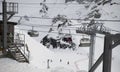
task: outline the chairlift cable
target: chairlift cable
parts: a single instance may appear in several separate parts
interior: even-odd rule
[[[97,20],[99,19],[95,19],[95,21],[108,22],[120,22],[120,20],[116,20],[110,19],[111,20],[102,19],[104,20],[101,19]],[[28,18],[32,18],[39,19],[55,19],[53,18],[47,17],[49,18],[45,17],[47,18],[38,17],[34,17],[30,16],[32,17],[29,16]],[[68,19],[71,20],[76,20],[87,21],[91,21],[93,19],[86,19],[88,20],[82,19],[70,18]],[[12,16],[15,17],[25,17],[23,16]]]
[[[70,5],[68,4],[72,5],[76,5],[79,4],[77,5],[85,4],[89,4],[87,3],[80,3],[82,4],[74,3],[45,3],[43,4],[54,5]],[[37,3],[25,3],[19,2],[18,4],[30,5],[34,5],[42,3],[43,2]],[[95,4],[94,2],[93,4]]]
[[[29,26],[33,27],[31,26],[38,27],[42,27],[40,26],[45,27],[57,27],[57,26],[45,25],[40,25],[34,26],[36,25],[32,25],[20,24],[25,26]],[[68,29],[73,30],[77,30],[75,29],[79,27],[69,27],[67,28],[62,29],[65,30],[70,30]],[[120,31],[111,29],[109,27],[110,30],[116,32],[120,33]]]
[[[24,29],[16,28],[17,29],[25,31],[28,31],[28,29]],[[75,35],[82,36],[81,34],[72,34],[71,32],[71,35]],[[40,30],[37,32],[44,32],[42,33],[47,32],[49,31],[40,31]],[[49,32],[51,33],[58,34],[58,32]],[[95,36],[99,38],[105,38],[100,36],[99,36]],[[64,34],[70,34],[68,33],[61,33]],[[87,34],[86,36],[88,36]]]

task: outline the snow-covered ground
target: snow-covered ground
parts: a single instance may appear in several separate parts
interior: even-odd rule
[[[48,49],[38,42],[25,33],[23,32],[25,35],[26,41],[25,41],[28,46],[28,47],[30,50],[30,63],[31,65],[36,67],[39,68],[43,69],[47,69],[47,63],[48,59],[50,60],[49,65],[51,69],[54,69],[59,68],[57,69],[61,68],[59,69],[63,68],[63,69],[65,68],[70,69],[75,72],[77,70],[86,70],[89,68],[85,66],[88,66],[88,49],[90,48],[78,48],[78,49],[74,51],[69,49],[63,50],[64,49],[59,49],[59,48],[54,50],[52,49]],[[79,63],[83,63],[85,65],[79,65]]]
[[[26,41],[25,41],[30,51],[30,64],[24,63],[19,63],[13,60],[6,58],[0,58],[0,72],[76,72],[78,71],[83,72],[87,72],[88,70],[88,57],[89,47],[77,47],[78,48],[74,51],[69,49],[65,49],[65,50],[57,48],[58,49],[48,49],[40,43],[40,42],[44,36],[48,34],[48,32],[44,33],[45,32],[39,32],[39,37],[33,37],[33,38],[27,35],[27,31],[22,30],[18,31],[20,29],[25,29],[29,30],[32,28],[28,26],[25,26],[17,25],[17,27],[15,28],[17,32],[21,32],[21,33],[25,34]],[[49,4],[47,5],[49,8],[47,15],[47,17],[54,18],[52,17],[59,15],[57,14],[66,15],[68,19],[71,18],[84,18],[88,16],[86,15],[92,11],[91,8],[96,5],[95,4],[91,4],[89,8],[85,8],[86,5],[79,5],[78,3],[74,2],[73,3],[75,4],[70,3],[66,4]],[[23,16],[27,15],[28,16],[37,17],[41,17],[39,11],[41,7],[39,3],[42,2],[42,0],[29,0],[31,1],[25,0],[8,0],[10,1],[24,3],[37,3],[39,4],[30,4],[32,5],[20,4],[19,7],[19,12],[17,15]],[[119,9],[120,11],[120,5],[103,5],[105,6],[100,6],[96,8],[99,9],[102,14],[101,18],[99,19],[105,20],[103,19],[108,19],[108,20],[112,19],[116,20],[120,20],[120,14]],[[118,46],[113,50],[112,63],[112,72],[119,72],[120,70],[119,65],[120,67],[120,54],[119,56],[120,50],[120,46]],[[51,19],[39,19],[30,18],[27,22],[24,18],[21,20],[21,24],[32,25],[50,25],[52,24]],[[96,35],[101,37],[96,37],[95,48],[95,56],[94,60],[96,61],[97,59],[101,54],[103,52],[104,36],[98,34]],[[120,26],[119,22],[104,22],[104,25],[112,29],[120,31]],[[78,46],[79,42],[82,37],[78,35],[73,35],[74,40],[77,45]],[[48,31],[50,27],[35,27],[35,30],[42,31]],[[47,0],[47,3],[64,3],[64,0]],[[102,64],[97,68],[96,72],[102,72]],[[72,20],[73,25],[75,23],[79,24],[83,22],[82,21],[78,21]],[[20,19],[14,17],[9,21],[17,21]],[[49,63],[50,69],[47,69],[47,63],[48,59],[51,61]],[[120,2],[119,0],[114,0],[112,1],[119,2]],[[76,30],[71,30],[72,33],[76,32],[74,31]],[[53,36],[55,35],[54,33]]]

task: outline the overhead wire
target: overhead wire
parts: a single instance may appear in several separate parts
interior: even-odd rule
[[[72,35],[84,36],[81,34],[75,34],[69,33]],[[17,29],[25,31],[28,31],[28,29],[24,29],[16,28]],[[46,33],[44,32],[50,33],[47,31],[42,31],[38,30],[38,32],[41,32]],[[51,33],[58,34],[58,32],[49,32]],[[99,38],[105,38],[100,36],[99,36],[95,36]],[[64,34],[70,34],[68,33],[61,33]],[[86,36],[88,36],[87,34]]]
[[[57,4],[60,5],[66,5],[70,4],[72,5],[76,5],[79,4],[77,5],[84,4],[89,4],[87,3],[45,3],[44,1],[44,4],[48,4],[53,5]],[[25,3],[19,2],[19,4],[23,4],[27,5],[28,4],[32,4],[33,5],[42,3],[43,2],[35,3]]]
[[[37,27],[42,28],[52,28],[50,27],[54,28],[57,28],[58,26],[45,25],[32,25],[20,24],[24,26],[36,27],[39,28]],[[62,30],[76,30],[77,27],[67,27]]]
[[[107,22],[120,22],[120,20],[107,19],[94,19],[94,21],[101,21],[104,22],[102,21]],[[39,17],[29,16],[27,17],[29,18],[42,19],[53,19],[55,18],[45,17],[47,18],[43,17]],[[69,20],[76,20],[87,21],[91,21],[93,19],[81,19],[77,18],[79,19],[75,18],[66,18]],[[25,17],[23,16],[12,16],[15,17]]]
[[[57,29],[57,26],[47,25],[32,25],[24,24],[20,24],[24,26],[28,26],[33,27],[31,26],[38,27],[43,27],[41,28],[46,27],[44,28],[49,27],[56,27]],[[69,26],[63,29],[64,30],[77,30],[75,29],[80,27],[73,27],[76,25],[71,25],[73,26]],[[110,31],[114,31],[115,32],[120,33],[120,31],[114,30],[110,28],[109,27]],[[80,25],[82,25],[81,23]]]

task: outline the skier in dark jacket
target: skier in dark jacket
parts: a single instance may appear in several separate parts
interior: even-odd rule
[[[57,41],[55,39],[51,38],[50,37],[51,45],[54,47],[52,48],[57,48]]]
[[[43,45],[45,45],[48,41],[48,35],[46,35],[43,39]]]

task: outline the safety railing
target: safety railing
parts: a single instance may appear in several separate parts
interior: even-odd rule
[[[20,50],[27,60],[29,63],[30,52],[27,44],[25,44],[25,35],[24,34],[16,33],[14,35],[14,42],[18,48]]]

